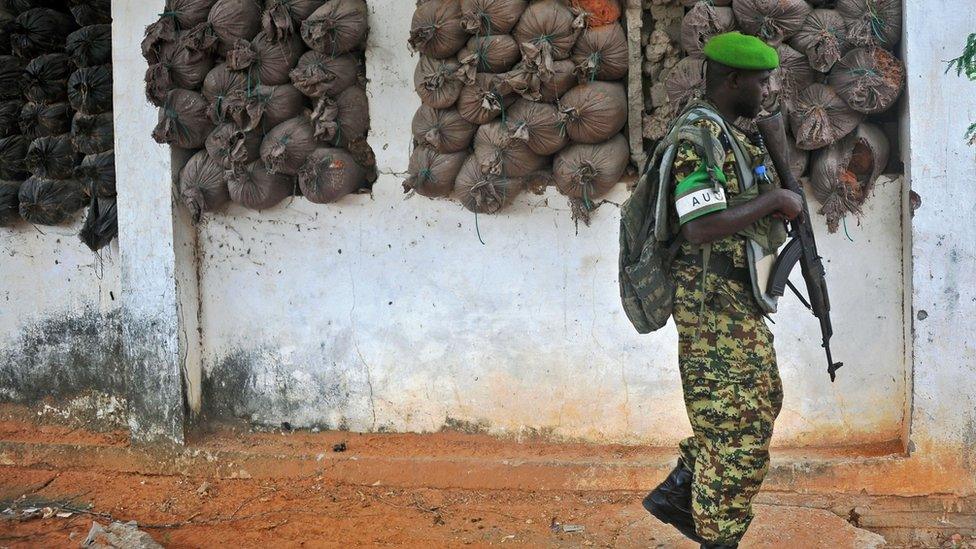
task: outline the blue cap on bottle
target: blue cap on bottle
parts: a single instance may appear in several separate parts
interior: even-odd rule
[[[758,165],[754,170],[755,174],[758,176],[765,176],[766,174],[766,166],[764,165]]]

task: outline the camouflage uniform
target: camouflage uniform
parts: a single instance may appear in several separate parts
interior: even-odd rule
[[[679,363],[685,402],[694,435],[679,444],[685,465],[693,469],[692,512],[698,534],[708,541],[727,544],[737,543],[747,529],[753,517],[751,501],[759,489],[770,464],[768,450],[775,420],[782,406],[782,389],[773,346],[773,337],[753,296],[752,289],[742,282],[708,273],[703,292],[700,263],[678,259],[673,267],[676,289],[673,317],[679,333]],[[673,185],[677,185],[702,167],[702,158],[692,145],[681,142],[673,167]],[[744,237],[734,235],[712,243],[712,255],[725,255],[737,267],[747,267]],[[723,164],[725,196],[732,197],[740,192],[732,149],[725,141],[726,156]],[[763,158],[762,152],[742,133],[737,136],[754,158]],[[717,138],[721,132],[718,125],[707,119],[695,123],[708,127]],[[695,251],[687,243],[683,251],[691,255]],[[672,220],[677,225],[676,213]]]

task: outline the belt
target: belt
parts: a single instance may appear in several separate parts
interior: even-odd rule
[[[752,277],[750,269],[742,267],[736,267],[731,258],[722,254],[718,254],[713,252],[710,256],[708,268],[708,273],[713,274],[726,279],[740,282],[747,286],[751,286],[752,282]],[[700,268],[703,262],[703,258],[700,252],[696,254],[684,254],[678,257],[677,261],[690,264]]]

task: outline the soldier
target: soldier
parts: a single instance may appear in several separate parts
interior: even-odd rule
[[[780,220],[796,218],[802,212],[802,197],[780,187],[764,175],[772,167],[759,143],[734,125],[735,119],[755,119],[768,95],[771,71],[779,66],[778,52],[757,38],[731,32],[712,38],[703,49],[707,59],[705,99],[692,103],[677,123],[686,125],[673,142],[677,150],[670,168],[671,190],[667,222],[679,236],[680,250],[670,269],[675,287],[672,315],[679,333],[679,365],[686,408],[694,434],[680,443],[680,460],[667,479],[643,500],[644,507],[657,518],[672,525],[704,548],[736,547],[753,518],[751,503],[768,471],[770,442],[774,421],[782,406],[782,390],[771,333],[763,316],[776,308],[764,306],[757,273],[761,249],[773,253],[786,237]]]

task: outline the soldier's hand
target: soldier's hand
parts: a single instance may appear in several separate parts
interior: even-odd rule
[[[802,215],[803,205],[803,200],[800,195],[792,191],[785,189],[777,189],[777,211],[773,215],[777,218],[791,221]]]

